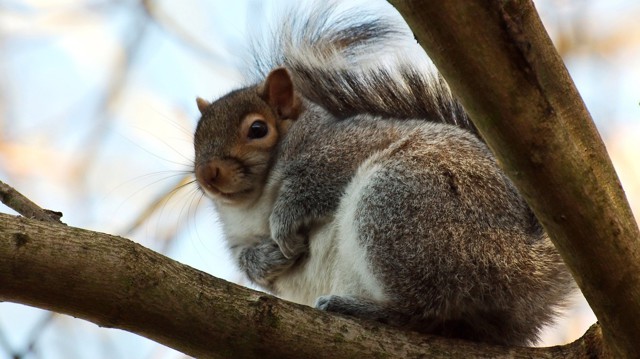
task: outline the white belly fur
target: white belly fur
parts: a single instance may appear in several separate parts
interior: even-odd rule
[[[361,188],[366,184],[366,178],[378,168],[373,161],[366,161],[361,167],[347,188],[334,218],[326,224],[319,225],[311,231],[309,241],[309,257],[303,265],[281,276],[275,284],[279,295],[285,299],[295,302],[312,306],[318,297],[324,295],[345,295],[360,296],[379,301],[385,301],[386,297],[383,288],[370,269],[370,265],[367,260],[366,250],[359,245],[353,224]]]

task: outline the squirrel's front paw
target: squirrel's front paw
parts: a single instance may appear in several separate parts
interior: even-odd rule
[[[308,240],[306,236],[300,233],[300,225],[291,221],[283,220],[283,216],[277,216],[275,212],[270,216],[271,237],[277,243],[281,251],[286,258],[294,258],[304,253],[308,250]]]
[[[278,245],[282,253],[286,258],[290,259],[295,258],[306,252],[308,249],[308,241],[306,237],[299,234],[293,234],[286,236],[282,236],[274,235],[273,239]]]
[[[295,259],[289,259],[284,257],[278,246],[269,238],[265,238],[263,241],[253,246],[244,248],[238,255],[238,262],[241,269],[245,272],[249,279],[255,283],[263,286],[269,288],[274,279],[289,268],[295,263]]]

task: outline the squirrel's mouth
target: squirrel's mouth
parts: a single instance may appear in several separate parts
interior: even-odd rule
[[[230,192],[225,192],[219,189],[212,186],[200,186],[207,197],[211,198],[215,201],[221,201],[230,204],[240,202],[253,192],[253,189],[251,188]]]

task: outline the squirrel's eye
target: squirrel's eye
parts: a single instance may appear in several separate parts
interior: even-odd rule
[[[250,139],[257,139],[265,137],[268,133],[268,127],[267,125],[264,121],[258,120],[252,123],[248,131],[247,137]]]

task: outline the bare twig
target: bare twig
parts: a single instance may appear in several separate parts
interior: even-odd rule
[[[61,218],[63,216],[61,212],[58,212],[41,208],[35,203],[12,187],[0,181],[0,201],[17,212],[26,217],[42,221],[62,223]]]

